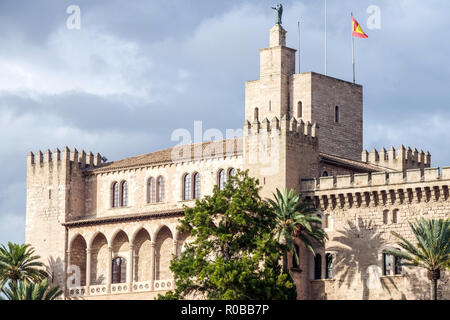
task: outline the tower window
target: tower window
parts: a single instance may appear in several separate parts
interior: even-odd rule
[[[259,110],[260,109],[256,108],[254,110],[254,120],[259,121]]]
[[[335,106],[334,113],[335,123],[339,123],[340,121],[339,106]]]
[[[297,116],[298,118],[302,118],[303,116],[303,112],[302,103],[303,102],[299,101],[297,107]]]
[[[226,177],[225,170],[221,169],[218,174],[218,185],[220,190],[223,190],[225,186],[226,181]]]

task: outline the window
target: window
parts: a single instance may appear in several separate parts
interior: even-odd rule
[[[193,177],[194,182],[194,186],[193,191],[194,191],[193,196],[194,199],[199,199],[200,197],[200,175],[199,173],[195,173]]]
[[[228,175],[229,177],[234,176],[236,175],[236,171],[235,168],[231,168],[229,171]]]
[[[157,202],[164,202],[165,200],[165,182],[164,177],[160,176],[159,178],[158,176],[156,188],[157,190]]]
[[[220,168],[218,175],[218,182],[219,190],[223,190],[225,186],[226,182],[226,177],[225,170],[221,169]]]
[[[328,177],[329,175],[330,174],[326,171],[323,171],[322,176],[323,177]]]
[[[121,206],[125,207],[128,206],[128,186],[126,181],[123,181],[121,185]]]
[[[334,113],[335,123],[339,123],[340,119],[339,108],[339,106],[335,106]]]
[[[398,219],[398,209],[397,209],[393,211],[392,216],[392,223],[395,223],[393,224],[397,223]]]
[[[186,200],[191,200],[191,178],[190,174],[186,174],[183,179],[183,199]]]
[[[297,107],[297,117],[299,118],[303,117],[303,112],[302,103],[303,102],[299,101]]]
[[[398,275],[402,273],[401,259],[391,255],[384,253],[383,254],[383,275],[387,276],[392,275]]]
[[[115,208],[119,206],[119,184],[116,182],[114,182],[112,186],[112,207]]]
[[[126,261],[124,258],[118,257],[112,260],[112,283],[125,283],[126,281]]]
[[[298,269],[299,267],[300,251],[300,250],[299,246],[295,244],[294,246],[295,250],[296,254],[297,252],[297,258],[295,254],[295,252],[292,256],[292,266],[294,269]]]
[[[152,177],[151,176],[148,180],[148,203],[155,203],[156,201],[156,190],[155,179]]]
[[[325,257],[326,263],[325,275],[325,279],[332,279],[333,277],[333,256],[331,253],[327,253]]]
[[[320,254],[316,254],[315,258],[314,259],[314,279],[321,279],[322,275],[322,258]]]
[[[383,213],[383,222],[384,224],[388,224],[389,218],[389,210],[384,210]]]
[[[256,108],[254,110],[254,120],[258,121],[259,119],[259,110],[260,109]]]

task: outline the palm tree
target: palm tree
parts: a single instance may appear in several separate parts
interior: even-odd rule
[[[294,238],[299,238],[311,252],[315,255],[312,242],[315,241],[323,246],[325,241],[328,237],[321,227],[322,220],[317,215],[317,210],[309,203],[301,200],[302,194],[296,194],[295,190],[285,191],[282,194],[279,189],[276,189],[276,194],[274,194],[274,200],[268,199],[270,205],[276,216],[277,226],[275,230],[279,242],[286,245],[287,252],[294,252],[294,257],[298,264],[298,254],[295,248]],[[286,267],[286,257],[283,265]]]
[[[41,258],[34,254],[34,249],[29,246],[31,245],[23,244],[14,244],[10,242],[6,248],[3,244],[0,248],[0,290],[9,280],[17,284],[19,280],[36,281],[40,281],[48,277],[48,275],[43,269],[44,265],[37,260]]]
[[[397,243],[405,251],[396,250],[392,249],[384,250],[384,253],[392,255],[401,259],[401,264],[407,266],[417,266],[427,269],[428,273],[428,279],[433,283],[433,291],[432,298],[437,301],[437,283],[440,278],[440,271],[450,268],[450,219],[428,220],[422,218],[414,223],[409,223],[410,226],[417,242],[416,246],[394,231],[391,233],[401,241]]]
[[[4,287],[1,291],[7,300],[54,300],[61,296],[63,292],[58,286],[50,286],[48,279],[43,280],[35,283],[29,282],[25,280],[20,280],[17,282],[9,282],[8,288]],[[4,300],[6,299],[0,296],[0,300]]]

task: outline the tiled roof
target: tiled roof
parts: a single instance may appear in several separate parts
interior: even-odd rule
[[[190,161],[198,159],[206,159],[210,158],[237,155],[241,155],[243,150],[242,145],[242,138],[234,138],[236,139],[231,139],[216,141],[212,141],[187,145],[183,146],[170,148],[142,155],[106,163],[98,167],[88,169],[87,172],[100,172],[151,165],[168,164],[183,161]],[[186,152],[185,148],[189,148],[190,152]]]
[[[393,171],[388,168],[383,167],[363,162],[345,158],[338,156],[324,153],[320,153],[321,159],[323,161],[330,164],[344,166],[353,169],[359,170],[365,172],[386,172]]]

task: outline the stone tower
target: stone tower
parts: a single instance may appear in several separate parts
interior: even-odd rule
[[[304,122],[317,123],[320,128],[321,134],[319,151],[356,160],[360,160],[363,143],[363,97],[362,86],[312,72],[295,74],[295,50],[290,48],[286,47],[286,32],[281,25],[276,24],[270,31],[270,37],[269,48],[260,49],[260,79],[246,82],[245,119],[250,122],[257,120],[261,122],[265,118],[272,119],[277,116],[280,120],[284,115],[289,119],[295,118]]]
[[[85,196],[85,183],[82,172],[86,168],[97,166],[102,162],[100,154],[94,156],[91,152],[87,154],[83,151],[79,153],[76,149],[71,152],[66,146],[62,152],[57,149],[52,153],[49,149],[43,153],[39,151],[35,154],[29,152],[27,163],[27,193],[26,216],[26,229],[25,238],[27,244],[32,244],[37,255],[41,256],[43,262],[49,269],[53,282],[61,284],[65,281],[67,233],[63,225],[66,221],[84,216]]]
[[[270,46],[260,50],[260,79],[246,83],[244,140],[244,167],[249,170],[251,175],[258,178],[263,187],[262,195],[268,197],[277,188],[281,189],[290,188],[298,189],[300,179],[314,177],[318,170],[318,125],[311,122],[305,122],[290,113],[290,91],[291,83],[295,70],[295,56],[296,50],[286,47],[286,31],[277,23],[270,31]]]

